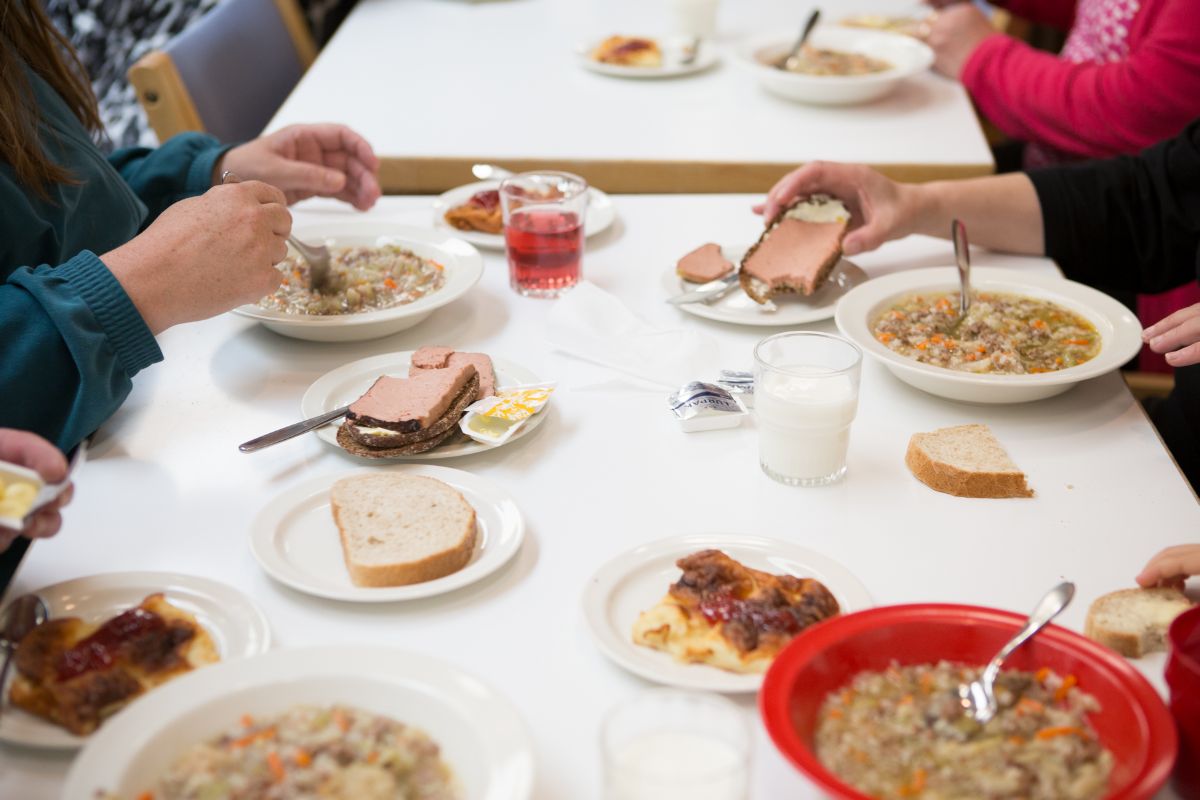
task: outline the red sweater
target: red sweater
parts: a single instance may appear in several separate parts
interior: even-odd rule
[[[1009,136],[1044,146],[1074,157],[1103,157],[1134,152],[1179,133],[1186,124],[1200,116],[1200,0],[1064,0],[1010,0],[1005,6],[1018,16],[1072,30],[1059,57],[1000,34],[988,37],[975,49],[964,67],[962,81],[984,114]]]

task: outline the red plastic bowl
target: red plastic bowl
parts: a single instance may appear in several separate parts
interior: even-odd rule
[[[877,608],[838,617],[821,624],[798,636],[776,659],[766,675],[759,700],[762,718],[775,745],[792,763],[834,798],[870,800],[822,766],[811,747],[819,709],[826,695],[848,683],[859,672],[884,670],[893,662],[905,665],[934,663],[940,660],[983,666],[1025,622],[1025,616],[1003,611],[965,605],[923,604]],[[1076,674],[1081,688],[1095,697],[1103,708],[1089,717],[1105,747],[1113,753],[1115,762],[1106,800],[1132,800],[1151,797],[1169,778],[1176,754],[1177,738],[1172,718],[1155,689],[1119,655],[1057,625],[1049,626],[1007,660],[1005,668],[1035,671],[1045,665],[1061,675]]]

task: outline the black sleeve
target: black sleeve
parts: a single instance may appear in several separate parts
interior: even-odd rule
[[[1069,278],[1110,291],[1156,293],[1174,288],[1196,279],[1200,268],[1200,119],[1175,138],[1151,147],[1137,155],[1049,168],[1029,172],[1042,208],[1046,254],[1056,261]]]

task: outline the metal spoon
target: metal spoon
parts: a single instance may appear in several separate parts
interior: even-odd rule
[[[702,41],[700,36],[694,36],[681,49],[683,56],[678,62],[680,66],[689,66],[697,61]]]
[[[511,171],[492,164],[481,163],[479,164],[474,164],[471,169],[472,173],[477,179],[482,181],[493,180],[501,181],[516,174]]]
[[[1041,600],[1022,628],[999,652],[987,666],[980,678],[968,684],[961,684],[958,691],[961,704],[967,714],[982,725],[994,717],[998,710],[998,704],[994,692],[994,683],[1003,662],[1018,648],[1031,638],[1060,613],[1070,603],[1076,589],[1072,582],[1064,582],[1050,590]]]
[[[328,248],[323,245],[311,245],[300,241],[295,236],[288,234],[287,241],[309,265],[309,276],[310,288],[318,292],[325,290],[329,286],[330,256]],[[221,183],[240,183],[240,178],[230,171],[224,171],[221,177]]]
[[[953,219],[951,227],[951,236],[954,246],[956,263],[958,268],[961,286],[960,297],[960,320],[966,316],[972,301],[971,297],[969,276],[970,270],[970,260],[969,245],[964,224],[959,219]]]
[[[777,68],[788,71],[797,71],[802,62],[799,54],[803,48],[820,18],[820,11],[818,7],[812,11],[804,26],[801,34],[787,55],[779,59],[776,64]]]
[[[0,614],[0,647],[4,652],[4,661],[0,671],[0,693],[2,693],[9,668],[19,642],[32,630],[46,621],[49,615],[47,607],[39,596],[32,594],[26,594],[18,597],[8,604]],[[0,713],[3,709],[3,695],[0,694]]]

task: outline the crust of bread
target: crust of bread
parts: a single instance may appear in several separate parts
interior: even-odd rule
[[[1150,589],[1134,588],[1115,591],[1096,598],[1089,608],[1085,623],[1084,635],[1093,640],[1116,651],[1127,658],[1140,658],[1148,653],[1166,649],[1166,630],[1155,631],[1154,641],[1149,641],[1145,635],[1107,628],[1099,622],[1098,618],[1108,604],[1120,601],[1123,597],[1132,597],[1149,592],[1167,595],[1164,599],[1168,601],[1177,600],[1191,604],[1190,600],[1182,591],[1172,588],[1159,587]],[[1156,640],[1161,638],[1161,647]]]
[[[480,380],[477,372],[464,386],[445,413],[427,428],[411,433],[393,433],[385,434],[363,433],[356,424],[347,419],[338,429],[337,440],[342,447],[351,453],[368,457],[387,457],[397,455],[410,455],[428,451],[442,442],[453,432],[466,407],[476,399]]]
[[[746,251],[739,265],[739,282],[744,292],[758,304],[764,304],[773,297],[782,294],[792,294],[811,295],[822,287],[830,274],[842,258],[840,243],[849,228],[849,221],[845,222],[839,238],[839,249],[821,264],[811,293],[805,291],[803,286],[789,283],[780,283],[773,287],[761,280],[747,274],[744,265],[768,237],[773,230],[795,206],[812,198],[803,195],[794,200],[775,215],[764,229],[758,240]]]
[[[913,434],[905,456],[905,463],[916,478],[934,490],[959,497],[1000,499],[1034,497],[1034,492],[1029,488],[1024,474],[1019,472],[979,472],[962,470],[953,465],[935,461],[921,446],[922,437],[932,434]]]
[[[437,579],[456,572],[466,566],[474,552],[477,538],[477,519],[475,510],[461,494],[453,490],[457,501],[469,512],[469,523],[460,540],[455,546],[414,561],[389,564],[371,565],[358,564],[352,560],[350,545],[339,516],[340,508],[336,502],[331,503],[332,513],[339,532],[345,562],[353,583],[357,586],[370,587],[385,587],[415,584]],[[421,476],[414,476],[421,480],[433,481],[449,489],[442,481]]]

